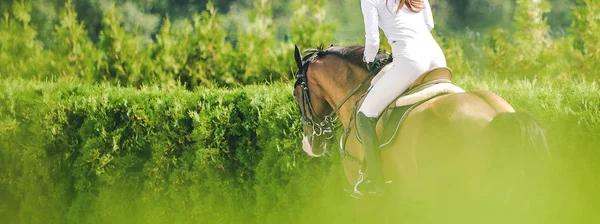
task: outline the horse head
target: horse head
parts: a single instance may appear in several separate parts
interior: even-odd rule
[[[333,109],[323,97],[317,95],[321,92],[315,78],[317,74],[312,74],[309,66],[317,52],[309,50],[310,53],[304,57],[301,54],[297,45],[295,48],[295,59],[297,64],[298,70],[296,77],[297,79],[295,83],[293,93],[299,107],[300,117],[303,127],[303,138],[302,142],[304,151],[309,155],[315,157],[326,155],[328,147],[327,140],[334,137],[334,124],[335,120],[330,113]]]

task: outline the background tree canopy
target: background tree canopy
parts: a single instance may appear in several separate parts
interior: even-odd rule
[[[102,15],[109,9],[112,4],[116,5],[117,11],[122,17],[121,22],[126,30],[133,32],[135,29],[148,35],[156,34],[164,19],[168,17],[173,21],[184,18],[191,18],[196,13],[206,10],[207,0],[127,0],[123,1],[105,0],[72,0],[73,4],[78,14],[78,19],[84,23],[90,37],[96,42],[102,27]],[[440,33],[450,35],[456,35],[464,32],[467,27],[472,30],[485,30],[496,27],[509,27],[511,24],[515,5],[515,1],[492,0],[430,0],[435,11],[436,23],[436,30]],[[360,2],[355,0],[330,0],[326,8],[328,18],[335,21],[340,28],[335,38],[342,41],[354,41],[362,30],[362,25],[360,7]],[[50,38],[47,33],[52,32],[59,19],[59,11],[65,4],[67,0],[32,0],[32,23],[36,26],[42,37]],[[554,35],[564,35],[571,22],[570,15],[576,2],[567,0],[548,0],[553,7],[548,16],[548,23]],[[253,7],[253,0],[219,0],[213,2],[215,8],[226,17],[225,20],[245,20],[238,15]],[[297,1],[272,1],[272,11],[274,19],[281,29],[279,32],[285,33],[289,27],[281,26],[289,23],[288,18]],[[0,12],[10,13],[14,3],[21,0],[0,0]],[[305,4],[315,4],[310,1],[298,1]]]
[[[249,0],[226,1],[180,0],[173,1],[161,0],[105,1],[97,0],[0,0],[1,11],[4,15],[4,23],[0,23],[0,57],[7,66],[0,68],[2,77],[29,77],[43,80],[70,77],[76,77],[94,83],[106,81],[123,86],[136,86],[152,84],[163,86],[182,84],[190,89],[204,85],[233,86],[289,79],[293,61],[290,57],[293,43],[305,48],[313,48],[321,44],[350,45],[363,45],[364,34],[360,0],[299,0],[283,1]],[[593,35],[597,28],[597,2],[588,0],[571,1],[563,0],[520,0],[510,1],[490,0],[431,0],[436,24],[434,35],[439,41],[449,60],[459,60],[450,66],[456,69],[465,68],[478,72],[484,68],[514,68],[515,61],[543,67],[553,58],[566,57],[582,63],[581,68],[592,69],[584,57],[597,57],[597,38]],[[530,61],[508,58],[511,54],[529,57]],[[386,40],[382,38],[382,48],[389,51]],[[561,67],[566,68],[577,67],[572,63]],[[558,56],[561,52],[569,56]]]

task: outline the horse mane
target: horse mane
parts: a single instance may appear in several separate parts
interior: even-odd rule
[[[364,50],[365,50],[364,46],[359,46],[357,45],[341,47],[342,46],[334,46],[332,45],[328,48],[326,50],[322,44],[315,49],[308,49],[303,52],[307,54],[302,60],[305,61],[311,59],[317,59],[329,55],[334,55],[355,65],[366,70],[367,68],[366,64],[363,60]],[[381,69],[385,65],[391,62],[391,58],[389,54],[379,51],[376,57],[375,61],[379,62],[379,68],[377,70]]]

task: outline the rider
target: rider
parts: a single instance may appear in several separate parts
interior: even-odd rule
[[[432,14],[429,0],[361,0],[361,6],[364,19],[366,37],[363,61],[367,62],[367,68],[371,68],[376,55],[379,49],[379,28],[382,29],[392,49],[393,65],[372,88],[366,97],[360,109],[357,117],[367,164],[367,179],[365,186],[370,194],[377,195],[384,195],[383,187],[384,179],[381,164],[381,157],[379,149],[379,142],[375,132],[375,128],[377,119],[389,104],[402,93],[421,75],[429,69],[446,66],[445,56],[430,32],[434,27]]]

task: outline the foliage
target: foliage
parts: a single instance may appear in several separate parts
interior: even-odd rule
[[[4,78],[11,76],[22,77],[28,79],[38,79],[47,78],[49,74],[38,73],[46,70],[51,62],[47,60],[49,53],[44,51],[42,43],[37,38],[37,33],[34,27],[30,25],[31,18],[30,14],[31,10],[31,5],[27,3],[20,4],[15,4],[13,10],[15,14],[14,19],[5,15],[0,25],[0,60],[3,64],[0,68],[0,77]]]
[[[253,0],[253,9],[235,16],[242,21],[231,27],[211,2],[206,9],[189,20],[172,21],[167,16],[155,37],[149,38],[143,28],[129,28],[121,22],[124,17],[114,4],[105,10],[102,29],[97,42],[90,39],[71,2],[67,1],[59,16],[60,24],[55,27],[51,44],[47,47],[37,34],[36,28],[30,25],[31,4],[24,1],[14,5],[12,16],[6,13],[0,34],[0,57],[6,63],[0,70],[1,77],[18,77],[41,80],[69,79],[92,83],[106,82],[123,86],[161,85],[169,87],[183,85],[190,90],[200,86],[235,86],[289,79],[290,69],[294,67],[290,53],[295,43],[304,48],[313,48],[321,44],[334,44],[336,29],[335,19],[326,18],[326,1],[294,1],[292,5],[294,9],[289,21],[291,34],[287,41],[277,38],[281,29],[275,26],[272,2],[261,0]],[[505,77],[527,77],[536,76],[566,79],[581,75],[591,78],[597,77],[598,53],[594,53],[597,42],[593,30],[597,28],[595,16],[597,9],[595,1],[583,1],[573,14],[572,35],[553,38],[547,22],[550,8],[549,1],[519,1],[514,13],[512,28],[497,27],[486,33],[468,29],[464,36],[438,35],[437,39],[444,48],[450,65],[456,71],[483,75],[490,74]],[[382,47],[387,50],[386,39],[382,38]],[[355,42],[347,44],[361,44],[360,38]],[[537,71],[533,75],[527,71]]]
[[[204,222],[227,223],[353,223],[356,203],[341,190],[347,185],[337,152],[323,159],[308,158],[300,148],[301,128],[294,99],[290,92],[290,68],[294,67],[293,44],[300,44],[303,49],[334,43],[342,32],[346,44],[361,44],[362,32],[347,32],[346,24],[336,20],[331,5],[322,0],[290,1],[291,9],[282,10],[287,4],[261,0],[238,2],[252,10],[238,9],[235,19],[225,17],[225,1],[201,6],[207,10],[194,14],[164,16],[160,23],[135,26],[136,9],[124,14],[127,5],[94,0],[52,1],[62,11],[53,19],[59,22],[49,30],[36,22],[40,8],[34,1],[20,1],[10,4],[0,1],[0,6],[10,5],[0,24],[0,223],[193,223]],[[464,35],[453,36],[436,27],[436,36],[456,77],[455,82],[467,89],[488,89],[496,92],[513,104],[517,110],[530,112],[546,126],[554,163],[547,181],[540,183],[540,188],[555,192],[543,208],[532,208],[543,215],[542,223],[594,222],[594,209],[599,203],[597,172],[600,92],[597,82],[600,59],[598,40],[598,1],[577,0],[567,35],[553,36],[549,4],[562,0],[540,1],[541,5],[519,0],[517,6],[502,8],[510,11],[506,24],[484,31],[475,28],[464,30]],[[427,219],[436,212],[422,207],[391,206],[383,209],[398,215]],[[140,11],[153,14],[153,4],[167,4],[157,1],[135,1],[136,6],[148,3]],[[475,5],[501,4],[497,1],[482,2],[473,0],[467,11],[475,12]],[[95,25],[89,23],[94,12],[105,15]],[[283,22],[277,17],[283,10],[292,15]],[[80,7],[93,4],[90,15]],[[287,40],[278,36],[283,31],[290,32]],[[552,10],[565,10],[566,5],[553,6]],[[342,10],[357,10],[350,5]]]
[[[92,76],[98,72],[98,69],[96,65],[99,58],[99,53],[89,38],[87,32],[82,24],[77,19],[77,13],[74,11],[70,1],[65,4],[65,7],[61,10],[60,22],[60,26],[56,26],[56,34],[52,49],[59,58],[56,58],[55,63],[66,63],[63,65],[58,64],[54,66],[52,66],[58,70],[53,72],[62,77],[71,75],[84,80],[94,80]],[[63,58],[67,60],[60,60]]]
[[[346,183],[337,153],[323,159],[308,158],[300,148],[301,129],[294,100],[288,83],[230,89],[205,88],[191,93],[179,86],[168,91],[155,87],[137,89],[60,82],[56,83],[29,82],[9,79],[3,81],[0,96],[0,190],[0,219],[15,223],[155,223],[172,222],[279,223],[283,222],[302,223],[351,221],[354,203],[342,190]],[[540,120],[547,130],[554,164],[552,179],[544,181],[546,190],[562,193],[540,210],[544,220],[558,223],[575,220],[584,221],[590,218],[598,195],[595,190],[599,183],[593,177],[598,169],[596,149],[600,142],[597,136],[600,109],[599,86],[595,83],[578,82],[568,85],[522,80],[509,82],[496,79],[463,78],[456,81],[467,89],[480,88],[497,92],[511,102],[517,110],[530,112]],[[314,216],[315,210],[330,216]],[[573,217],[579,211],[581,216]]]
[[[551,37],[551,31],[546,22],[550,7],[546,1],[535,3],[531,1],[517,1],[521,6],[515,9],[513,29],[496,28],[484,33],[468,29],[464,38],[458,37],[446,37],[438,38],[447,56],[450,67],[460,74],[470,74],[480,76],[493,76],[510,79],[518,78],[537,79],[544,82],[552,82],[558,79],[564,82],[582,78],[589,80],[597,80],[599,76],[598,70],[599,60],[590,54],[586,55],[586,51],[593,52],[595,48],[585,51],[581,44],[586,43],[589,47],[597,43],[596,37],[587,36],[582,33],[576,34],[576,29],[572,29],[574,34],[562,37]],[[581,28],[578,32],[587,32],[595,26],[580,25],[588,23],[574,21],[572,26]],[[582,5],[574,14],[576,18],[581,18],[590,7]]]
[[[191,89],[201,86],[234,86],[288,79],[293,62],[289,51],[293,50],[293,44],[289,41],[281,41],[275,38],[276,29],[273,25],[272,7],[269,1],[255,0],[253,11],[247,15],[249,23],[232,33],[225,28],[223,19],[211,2],[207,6],[207,10],[195,15],[192,20],[180,20],[174,23],[167,17],[155,38],[148,38],[142,29],[135,28],[130,33],[122,23],[123,16],[117,12],[117,6],[113,5],[106,10],[103,19],[103,28],[96,43],[89,39],[82,23],[76,19],[78,16],[69,0],[60,15],[60,24],[56,26],[50,47],[46,47],[37,37],[35,29],[29,25],[31,8],[29,4],[15,4],[14,17],[6,14],[0,33],[0,56],[5,64],[0,71],[1,77],[14,77],[31,78],[39,80],[60,79],[80,80],[89,83],[111,83],[115,85],[139,87],[143,85],[155,85],[173,86],[181,84]],[[333,29],[331,25],[320,19],[314,21],[295,17],[290,20],[294,28],[292,39],[308,46],[332,41],[332,34],[325,33],[320,36],[307,34],[320,29]],[[322,0],[318,5],[309,7],[323,17]],[[306,8],[300,8],[296,14],[300,16],[313,16]]]
[[[293,42],[298,44],[301,48],[309,48],[314,47],[320,44],[332,44],[333,38],[333,34],[335,31],[333,24],[327,22],[327,20],[324,8],[326,1],[322,0],[313,0],[308,2],[302,1],[296,1],[294,8],[299,9],[294,12],[291,20],[296,22],[291,24],[291,29],[293,34],[292,37]]]
[[[597,34],[600,30],[600,2],[592,0],[582,0],[578,1],[579,5],[573,13],[574,21],[571,26],[571,29],[574,34],[573,37],[575,48],[582,56],[578,59],[593,62],[598,61],[600,57],[600,47]],[[591,66],[586,63],[586,68]]]

